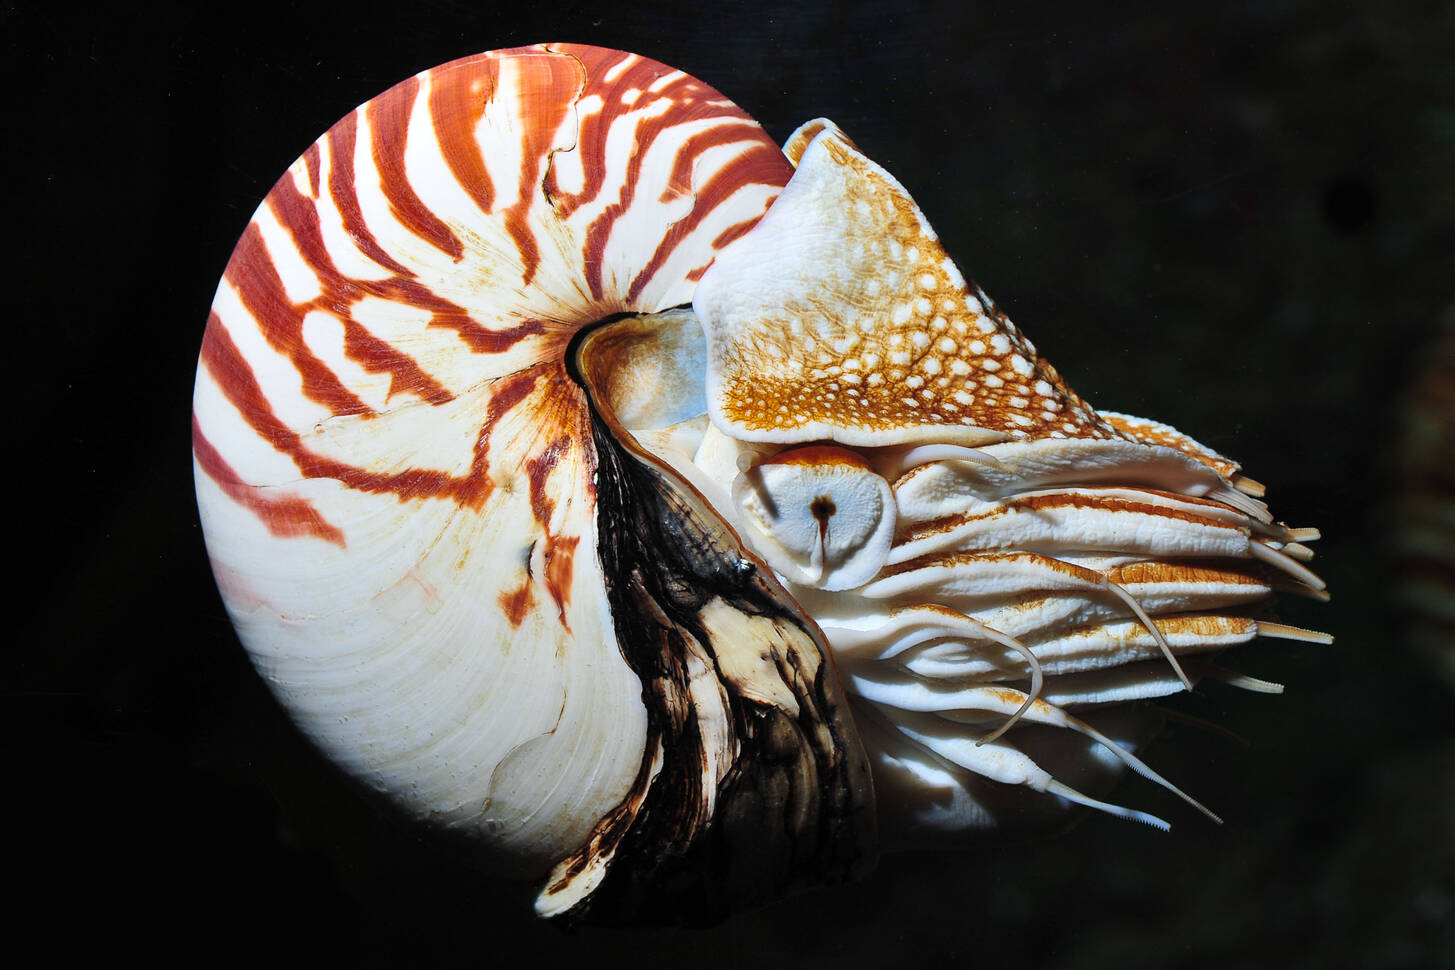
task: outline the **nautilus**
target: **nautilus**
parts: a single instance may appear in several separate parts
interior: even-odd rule
[[[625,914],[655,898],[702,899],[724,910],[865,873],[882,849],[965,845],[1025,828],[1077,804],[1164,826],[1160,818],[1106,801],[1111,780],[1128,769],[1177,791],[1138,756],[1145,703],[1209,677],[1267,687],[1209,663],[1211,653],[1262,636],[1327,641],[1266,613],[1276,591],[1326,596],[1306,563],[1316,531],[1277,522],[1238,465],[1164,423],[1093,409],[954,262],[905,188],[829,120],[807,122],[780,149],[747,114],[703,82],[638,55],[553,43],[462,58],[406,80],[341,119],[280,177],[243,232],[216,292],[197,368],[192,429],[197,497],[211,564],[229,616],[257,668],[304,733],[348,774],[424,825],[456,836],[490,871],[529,883],[538,914]]]

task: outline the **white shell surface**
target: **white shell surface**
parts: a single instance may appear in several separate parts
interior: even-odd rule
[[[198,371],[193,427],[198,501],[214,572],[239,636],[282,703],[330,758],[419,817],[476,835],[506,869],[537,874],[576,848],[623,798],[648,757],[641,684],[616,643],[597,555],[593,452],[582,394],[563,369],[566,343],[580,326],[627,309],[654,311],[685,301],[718,248],[759,217],[787,177],[788,165],[751,119],[701,82],[638,56],[569,45],[548,45],[469,57],[417,75],[348,115],[288,170],[251,221],[218,289]]]

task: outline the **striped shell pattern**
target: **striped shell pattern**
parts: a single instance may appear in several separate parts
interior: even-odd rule
[[[305,733],[349,774],[423,822],[461,838],[493,871],[533,881],[538,913],[628,913],[651,898],[693,891],[723,910],[865,871],[881,847],[952,844],[1019,828],[1071,801],[1162,824],[1098,796],[1125,767],[1162,781],[1129,750],[1145,729],[1135,702],[1186,689],[1198,675],[1239,679],[1205,663],[1207,653],[1263,635],[1327,639],[1253,616],[1278,589],[1322,597],[1322,583],[1303,565],[1316,532],[1277,524],[1235,464],[1158,422],[1094,410],[958,269],[905,189],[828,121],[809,122],[780,151],[748,115],[698,80],[636,55],[574,45],[544,45],[467,57],[412,77],[343,118],[281,177],[246,228],[217,290],[196,376],[193,435],[198,502],[213,568],[231,619],[259,671]]]

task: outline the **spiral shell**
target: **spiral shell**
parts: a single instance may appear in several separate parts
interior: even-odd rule
[[[1157,776],[1113,738],[1135,734],[1116,710],[1082,719],[1067,713],[1170,692],[1191,683],[1176,657],[1270,634],[1321,639],[1250,615],[1280,585],[1315,594],[1323,585],[1299,562],[1313,533],[1276,524],[1234,464],[1159,423],[1095,411],[957,268],[904,188],[828,121],[810,122],[780,151],[747,115],[702,82],[639,56],[573,45],[544,45],[463,58],[404,81],[340,121],[281,177],[247,227],[218,288],[198,367],[193,434],[198,500],[217,583],[243,645],[299,726],[340,766],[417,817],[465,837],[496,870],[536,880],[541,914],[621,905],[694,886],[723,908],[862,872],[878,848],[1006,825],[997,793],[1008,782],[1144,819],[1084,794],[1040,765],[1102,750],[1070,775],[1092,784],[1112,766]]]

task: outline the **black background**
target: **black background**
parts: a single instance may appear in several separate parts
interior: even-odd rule
[[[20,343],[7,352],[11,563],[19,567],[20,633],[4,648],[9,882],[26,900],[6,921],[56,955],[208,963],[234,955],[281,965],[621,964],[882,966],[900,960],[1015,967],[1455,966],[1455,695],[1408,649],[1391,544],[1402,398],[1455,294],[1455,12],[1442,3],[1274,2],[1132,5],[1111,16],[1081,5],[827,3],[646,5],[421,3],[384,7],[253,3],[206,14],[199,5],[158,3],[110,10],[0,5],[5,57],[6,323]],[[1060,837],[978,853],[886,858],[869,881],[773,904],[705,931],[565,929],[533,923],[513,900],[393,825],[306,746],[254,676],[212,585],[191,495],[190,390],[207,307],[232,245],[271,183],[304,148],[350,108],[416,71],[477,51],[553,39],[632,49],[701,77],[739,103],[781,141],[803,120],[826,114],[910,188],[955,256],[1095,405],[1163,419],[1242,461],[1290,523],[1323,528],[1316,565],[1335,593],[1332,604],[1287,603],[1284,619],[1335,633],[1333,648],[1265,641],[1227,656],[1227,665],[1289,685],[1281,698],[1205,686],[1175,706],[1234,730],[1247,744],[1179,724],[1150,753],[1148,760],[1227,819],[1215,828],[1141,782],[1124,784],[1117,798],[1172,818],[1171,835],[1094,817]]]

